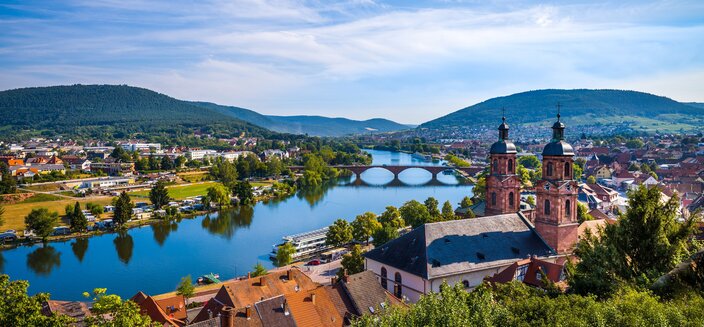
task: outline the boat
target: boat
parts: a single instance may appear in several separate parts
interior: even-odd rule
[[[310,257],[328,250],[332,249],[333,247],[325,244],[327,231],[330,228],[326,227],[325,228],[283,237],[283,242],[275,245],[270,255],[271,259],[275,259],[278,247],[286,243],[290,243],[294,246],[295,251],[292,255],[292,259],[297,260]]]
[[[198,284],[206,284],[221,283],[219,274],[210,273],[210,274],[203,275],[197,279]]]
[[[412,154],[412,157],[416,159],[427,161],[431,161],[432,160],[432,156],[430,155],[426,155],[419,152],[416,152]]]

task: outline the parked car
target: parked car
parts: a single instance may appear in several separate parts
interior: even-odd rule
[[[68,227],[64,226],[59,226],[61,227],[55,227],[53,232],[52,233],[53,236],[63,235],[67,235],[70,234],[70,230]]]
[[[309,265],[316,266],[321,264],[321,261],[317,259],[315,259],[310,261],[306,264]]]

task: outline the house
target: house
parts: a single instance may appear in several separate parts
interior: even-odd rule
[[[636,178],[634,174],[628,171],[622,170],[621,170],[612,175],[612,185],[615,185],[616,187],[620,187],[622,186],[624,182],[631,182],[635,181]]]
[[[139,292],[129,299],[140,307],[140,313],[143,315],[149,316],[153,322],[157,322],[163,326],[174,326],[178,327],[186,325],[187,315],[184,298],[181,296],[176,296],[160,300],[156,300],[152,297],[147,295],[142,292]]]
[[[73,170],[90,171],[90,167],[91,161],[87,159],[81,158],[77,156],[63,156],[62,158],[65,163],[68,164],[69,168]]]
[[[49,316],[56,315],[64,315],[73,318],[74,320],[73,326],[81,327],[86,325],[83,322],[86,318],[92,316],[88,303],[76,301],[65,301],[49,300],[42,303],[42,307],[41,311],[43,315]]]
[[[110,175],[130,174],[134,172],[134,163],[128,162],[91,162],[90,165],[90,171],[100,171]]]
[[[594,170],[593,175],[597,180],[604,179],[611,179],[612,177],[612,173],[608,166],[606,165],[602,165],[600,166]]]
[[[395,296],[415,303],[424,294],[438,292],[442,282],[461,283],[468,289],[476,287],[487,277],[493,276],[527,257],[534,257],[545,262],[560,264],[571,253],[578,239],[578,226],[576,208],[579,187],[573,176],[574,150],[564,139],[565,125],[558,119],[553,125],[552,141],[544,145],[542,153],[542,179],[535,183],[536,205],[530,218],[520,211],[520,180],[516,173],[516,147],[508,138],[509,129],[504,117],[499,129],[499,140],[490,146],[490,169],[486,185],[487,199],[484,203],[484,217],[424,224],[401,236],[364,254],[365,268],[373,272]]]
[[[526,258],[515,262],[500,272],[486,279],[489,283],[507,283],[513,281],[519,281],[531,286],[541,288],[545,286],[545,278],[553,283],[558,283],[565,280],[565,276],[564,265],[538,259],[534,257]]]

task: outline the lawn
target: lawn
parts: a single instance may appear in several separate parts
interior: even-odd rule
[[[0,230],[14,229],[17,230],[24,230],[24,217],[31,212],[32,209],[39,208],[46,208],[50,211],[55,211],[62,215],[64,214],[64,209],[67,204],[73,204],[78,201],[83,205],[88,202],[91,202],[102,205],[106,205],[111,203],[112,197],[96,197],[94,198],[84,198],[73,200],[66,199],[50,201],[36,202],[27,202],[9,205],[5,205],[5,212],[4,216],[5,224],[0,227]]]
[[[171,197],[177,200],[181,200],[190,197],[201,195],[205,195],[208,188],[218,183],[209,181],[195,184],[188,184],[168,186],[167,189]],[[141,190],[143,191],[129,192],[130,196],[143,198],[147,198],[150,190]]]
[[[49,192],[56,191],[60,190],[60,185],[55,183],[51,183],[53,184],[30,185],[26,187],[25,188],[29,190],[43,192]]]
[[[177,175],[182,179],[187,182],[192,183],[204,181],[208,180],[210,177],[208,172],[204,171],[198,171],[194,172],[190,172],[178,173]]]

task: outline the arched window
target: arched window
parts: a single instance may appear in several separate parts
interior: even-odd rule
[[[385,267],[382,267],[381,270],[381,286],[385,289],[387,289],[388,284],[387,275],[387,271]]]
[[[570,163],[568,162],[566,162],[564,168],[564,179],[571,179],[570,167]]]
[[[495,192],[492,192],[491,195],[491,203],[494,207],[497,203],[497,196]]]
[[[394,295],[398,298],[402,298],[402,278],[400,273],[396,271],[394,281],[395,279]]]
[[[550,215],[550,210],[551,210],[550,206],[550,202],[549,200],[545,200],[544,203],[544,214],[546,215]]]
[[[553,163],[551,162],[550,161],[547,165],[547,174],[548,176],[552,176],[553,172]]]
[[[565,214],[567,217],[571,217],[572,208],[571,207],[571,202],[568,198],[565,203]]]
[[[511,159],[509,159],[508,162],[508,173],[511,174],[514,172],[513,164],[513,160]]]
[[[499,160],[495,159],[493,161],[493,169],[492,169],[494,174],[498,174],[498,161]]]
[[[463,280],[462,283],[465,289],[469,288],[470,284],[469,286],[469,281],[467,280]]]
[[[514,202],[515,202],[514,198],[514,194],[515,193],[511,192],[509,194],[509,206],[510,208],[514,208]]]

